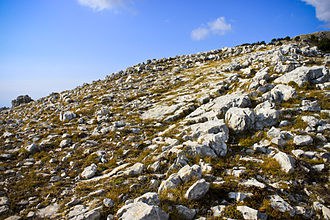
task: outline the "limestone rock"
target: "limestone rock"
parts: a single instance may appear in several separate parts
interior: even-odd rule
[[[293,207],[282,198],[280,196],[276,195],[272,195],[270,198],[271,206],[272,208],[281,212],[289,212],[292,217],[295,213],[295,211]]]
[[[81,177],[85,179],[89,179],[93,177],[96,174],[97,170],[97,165],[93,163],[94,164],[92,164],[84,169],[82,173],[81,172]]]
[[[178,174],[180,178],[184,183],[189,181],[193,179],[194,178],[200,179],[202,175],[202,171],[200,166],[198,165],[194,165],[190,167],[191,166],[187,165],[185,166],[179,170],[177,174]]]
[[[147,203],[145,204],[152,205],[159,205],[160,203],[159,197],[157,193],[153,192],[149,192],[147,193],[146,193],[139,197],[135,199],[134,200],[135,203],[140,202]]]
[[[162,181],[161,185],[159,187],[158,192],[159,194],[169,189],[173,189],[177,187],[178,187],[178,185],[182,183],[180,178],[178,174],[176,173],[172,174],[166,179],[167,180]]]
[[[274,158],[280,165],[282,170],[287,173],[292,173],[294,171],[295,161],[292,157],[283,152],[278,152],[274,157]]]
[[[181,205],[177,205],[175,206],[178,214],[179,214],[180,218],[181,219],[186,220],[190,220],[194,219],[194,218],[197,213],[198,212],[194,209],[189,209],[188,207]]]
[[[124,171],[124,174],[130,176],[134,176],[142,174],[142,172],[143,172],[145,168],[144,164],[137,162],[139,163],[135,163],[135,164]]]
[[[307,135],[299,135],[295,136],[293,140],[294,141],[294,145],[295,144],[298,146],[307,146],[313,143],[313,138],[311,136]]]
[[[254,112],[250,109],[246,108],[242,108],[232,107],[226,112],[225,116],[225,120],[228,125],[228,127],[232,129],[236,132],[243,132],[251,129],[254,127],[255,117]]]
[[[169,218],[168,214],[163,211],[160,207],[146,204],[147,203],[140,202],[136,202],[138,203],[131,203],[127,205],[124,206],[118,210],[116,216],[117,216],[119,220],[151,220],[155,219],[160,220],[166,220]]]
[[[287,73],[280,77],[274,80],[275,83],[281,83],[288,84],[289,82],[293,82],[297,83],[300,87],[307,83],[307,82],[311,82],[321,77],[325,74],[325,71],[323,66],[315,66],[311,67],[301,66],[303,67],[299,67],[292,71]]]
[[[262,129],[265,127],[269,127],[275,125],[278,121],[279,117],[279,113],[275,108],[274,104],[273,104],[268,101],[266,101],[258,105],[254,108],[255,116],[256,116],[255,121],[256,121],[255,126],[256,124],[256,129]]]
[[[76,118],[76,114],[70,111],[67,111],[63,113],[62,111],[60,114],[60,121],[67,122],[75,118]]]
[[[206,179],[201,179],[196,182],[187,190],[185,194],[185,198],[189,200],[195,200],[200,199],[208,192],[210,185],[209,183],[204,180]]]
[[[247,206],[237,206],[237,210],[241,212],[243,216],[244,219],[251,220],[265,220],[267,219],[267,215]]]

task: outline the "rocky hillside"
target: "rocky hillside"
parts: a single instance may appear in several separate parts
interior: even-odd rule
[[[304,38],[287,39],[276,39],[270,44],[248,44],[201,53],[147,61],[108,76],[104,79],[59,93],[53,93],[34,102],[25,96],[19,100],[29,100],[27,104],[15,101],[15,107],[0,111],[0,219],[121,219],[125,220],[140,219],[296,219],[330,219],[329,165],[330,133],[330,55],[323,52]]]

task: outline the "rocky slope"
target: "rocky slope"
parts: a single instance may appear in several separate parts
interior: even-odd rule
[[[89,84],[85,84],[73,90],[54,93],[41,99],[23,104],[16,102],[15,107],[0,111],[0,219],[185,219],[225,218],[250,219],[330,219],[329,177],[330,91],[329,73],[330,57],[306,40],[296,38],[272,41],[272,44],[249,44],[202,53],[147,61]]]

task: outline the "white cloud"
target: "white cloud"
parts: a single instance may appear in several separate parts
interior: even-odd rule
[[[201,40],[206,38],[209,34],[209,29],[200,27],[195,29],[191,32],[191,35],[192,39],[197,40]]]
[[[195,29],[191,32],[191,38],[194,40],[202,40],[206,38],[210,35],[223,35],[225,34],[232,29],[232,28],[231,24],[227,23],[224,17],[220,17],[215,20],[208,23],[206,27],[199,27]]]
[[[314,7],[315,7],[316,13],[316,17],[321,21],[327,22],[326,23],[327,27],[330,27],[330,0],[301,0]]]
[[[83,6],[89,7],[96,11],[100,11],[108,9],[113,9],[122,7],[126,4],[130,2],[130,0],[77,0],[79,4],[80,4]]]

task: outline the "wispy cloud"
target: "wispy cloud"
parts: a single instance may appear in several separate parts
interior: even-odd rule
[[[318,20],[325,22],[327,27],[330,28],[330,0],[301,0],[314,7],[315,7],[316,12],[316,16]]]
[[[100,11],[109,9],[111,10],[121,8],[125,6],[127,4],[131,2],[131,0],[77,0],[80,5],[84,6],[89,7],[96,11]]]
[[[206,38],[210,35],[223,35],[225,34],[232,29],[232,28],[231,24],[227,23],[224,17],[220,17],[210,22],[205,26],[202,26],[192,30],[191,34],[191,38],[194,40],[202,40]]]

